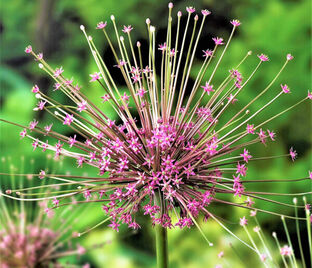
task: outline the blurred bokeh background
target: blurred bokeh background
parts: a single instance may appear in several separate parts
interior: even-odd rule
[[[94,30],[98,21],[108,21],[107,33],[113,35],[109,17],[114,13],[118,27],[130,24],[135,28],[131,33],[134,40],[140,40],[144,47],[147,38],[145,19],[150,18],[157,31],[158,43],[164,43],[167,20],[167,1],[159,0],[40,0],[34,1],[20,0],[2,1],[0,5],[1,13],[0,25],[1,37],[0,96],[1,118],[26,125],[35,118],[43,124],[54,120],[46,113],[36,113],[32,110],[36,103],[34,96],[29,92],[35,83],[47,94],[60,100],[64,97],[57,92],[52,92],[53,86],[52,81],[39,68],[32,58],[24,53],[25,46],[31,44],[36,52],[43,52],[44,57],[53,68],[63,66],[67,77],[72,77],[83,87],[83,91],[109,114],[114,114],[101,103],[102,88],[89,83],[89,74],[97,70],[79,26],[83,23],[109,66],[115,64],[110,50],[101,31]],[[305,96],[311,87],[311,1],[307,0],[197,0],[195,1],[175,1],[174,13],[181,9],[185,15],[185,6],[193,5],[198,10],[205,8],[212,11],[205,26],[192,73],[193,80],[202,60],[201,49],[213,48],[211,37],[218,36],[227,39],[231,29],[230,20],[236,18],[242,22],[217,73],[215,85],[232,68],[237,64],[247,51],[253,50],[253,57],[240,69],[244,76],[248,75],[257,61],[256,55],[262,53],[269,55],[270,61],[264,64],[247,88],[240,96],[239,101],[233,109],[237,110],[258,94],[272,79],[284,63],[287,52],[293,54],[295,58],[287,67],[273,87],[271,93],[253,105],[252,111],[259,109],[280,89],[280,84],[288,83],[292,93],[281,98],[277,103],[257,117],[256,123],[290,106]],[[277,141],[269,146],[255,145],[250,152],[255,156],[285,155],[293,145],[298,154],[298,159],[294,164],[289,158],[283,158],[249,164],[248,178],[265,179],[307,178],[309,168],[312,171],[311,147],[312,139],[311,103],[305,103],[269,123],[267,127],[277,132]],[[152,267],[156,265],[155,261],[153,229],[143,216],[139,221],[143,228],[134,233],[122,227],[119,233],[113,232],[104,225],[81,237],[79,243],[90,248],[82,258],[68,258],[64,260],[79,265],[88,262],[93,267]],[[216,222],[211,221],[202,225],[203,231],[216,245],[210,249],[196,228],[189,230],[169,230],[169,244],[171,267],[212,267],[221,262],[216,255],[224,249],[231,267],[244,267],[242,260],[249,263],[249,267],[261,267],[256,255],[233,239]],[[27,159],[34,159],[33,171],[37,172],[44,167],[45,159],[39,150],[33,152],[30,141],[20,140],[19,128],[1,123],[0,155],[14,163],[19,163],[21,155]],[[257,190],[272,192],[303,192],[311,189],[311,183],[306,181],[294,183],[260,185]],[[243,232],[238,224],[239,217],[250,213],[239,209],[217,207],[219,215],[225,218],[232,231],[238,234]],[[78,229],[89,227],[102,220],[104,216],[99,205],[91,208],[85,213]],[[279,217],[264,214],[259,216],[265,232],[270,236],[272,230],[282,230],[282,225]],[[76,169],[74,161],[65,160],[61,168],[63,173],[70,172],[74,174],[83,172]],[[285,214],[293,214],[293,210],[262,202],[258,205],[265,209],[278,210]],[[111,242],[97,249],[91,249],[95,245],[107,241]],[[3,161],[0,169],[7,170],[7,161]],[[5,178],[1,177],[1,189],[5,189]],[[236,247],[237,255],[229,246],[230,241]],[[56,126],[61,132],[66,133],[66,127]],[[291,198],[287,197],[276,200],[291,202]],[[92,174],[93,170],[85,169],[85,173]]]

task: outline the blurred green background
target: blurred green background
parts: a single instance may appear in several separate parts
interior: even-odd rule
[[[107,114],[113,114],[101,102],[99,97],[103,95],[102,89],[95,85],[89,83],[89,74],[97,70],[79,26],[83,24],[94,40],[106,61],[115,64],[102,32],[94,29],[99,21],[108,21],[107,31],[113,35],[109,17],[114,14],[119,27],[130,24],[135,28],[131,34],[134,40],[146,40],[145,18],[149,17],[159,33],[158,43],[164,42],[164,36],[167,20],[167,1],[153,0],[75,0],[40,0],[34,1],[18,0],[6,1],[2,0],[1,5],[1,18],[0,23],[1,39],[0,94],[1,112],[0,117],[9,120],[26,125],[36,117],[42,125],[51,121],[49,114],[32,112],[37,101],[30,92],[32,85],[37,84],[46,93],[62,100],[60,94],[52,93],[52,82],[38,67],[31,57],[25,55],[24,48],[31,43],[36,52],[42,51],[46,60],[54,67],[63,66],[68,77],[72,77],[83,86],[83,92],[96,102]],[[262,53],[269,55],[270,61],[264,64],[256,76],[240,96],[239,101],[233,109],[238,110],[265,87],[279,70],[284,62],[287,53],[292,53],[295,59],[290,63],[267,95],[252,106],[251,111],[255,111],[261,107],[280,90],[280,84],[288,83],[292,93],[287,96],[283,96],[269,109],[256,118],[255,123],[267,118],[288,107],[304,97],[311,88],[311,0],[259,0],[241,1],[199,0],[197,1],[175,1],[174,13],[181,9],[185,16],[185,6],[194,5],[198,11],[203,8],[212,11],[204,29],[200,49],[212,48],[211,37],[220,36],[227,40],[231,27],[229,20],[237,18],[242,22],[216,75],[216,84],[238,63],[248,50],[253,50],[253,57],[240,69],[244,77],[248,76],[257,61],[256,55]],[[308,176],[308,169],[312,170],[311,148],[312,138],[311,103],[306,102],[268,124],[267,128],[272,129],[277,133],[277,141],[268,146],[256,145],[250,151],[255,156],[286,154],[292,145],[298,151],[298,160],[294,163],[285,158],[249,164],[248,178],[264,179],[301,178]],[[155,267],[154,241],[153,230],[143,216],[139,222],[143,228],[135,233],[123,228],[119,233],[112,232],[108,227],[102,226],[80,238],[79,243],[87,247],[106,241],[112,241],[103,247],[88,251],[81,259],[71,258],[69,262],[80,264],[88,262],[94,267]],[[238,250],[240,257],[252,267],[261,267],[256,255],[234,240],[215,222],[210,221],[202,225],[203,231],[216,246],[209,248],[196,228],[189,230],[169,230],[170,267],[212,267],[223,262],[216,257],[219,252],[224,249],[230,267],[244,267],[243,261],[229,248],[228,242],[232,242]],[[32,153],[31,141],[20,141],[19,128],[1,123],[1,157],[10,156],[13,162],[18,161],[22,155],[27,159],[35,159],[34,171],[37,172],[44,167],[43,153],[38,150]],[[256,189],[260,191],[301,192],[311,189],[311,182],[306,182],[261,185]],[[231,230],[239,234],[242,230],[237,223],[239,218],[249,213],[243,210],[226,207],[219,207],[219,215],[227,218]],[[104,217],[100,207],[94,207],[86,214],[79,228],[94,225]],[[268,215],[260,215],[262,225],[269,236],[271,231],[281,229],[280,218]],[[62,171],[76,174],[82,170],[76,170],[74,161],[66,160],[62,166]],[[201,50],[199,50],[192,73],[193,80],[201,63]],[[279,210],[278,206],[265,203],[258,203],[264,209]],[[277,200],[291,202],[290,198],[277,198]],[[283,207],[281,213],[294,213]],[[61,132],[66,133],[66,128],[56,126]],[[1,188],[5,187],[2,177]],[[91,169],[83,172],[93,173]]]

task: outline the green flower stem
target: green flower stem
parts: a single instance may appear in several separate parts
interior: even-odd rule
[[[167,233],[167,229],[158,224],[155,225],[156,245],[157,267],[158,268],[167,268],[169,267],[168,262],[168,244]],[[161,201],[160,194],[156,194],[156,204],[160,206]]]

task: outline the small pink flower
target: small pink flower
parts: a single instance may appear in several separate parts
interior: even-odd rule
[[[290,90],[287,84],[283,85],[281,83],[281,86],[282,90],[285,94],[290,93]]]
[[[233,97],[235,96],[231,94],[229,95],[231,96],[227,97],[229,103],[230,102],[233,104],[237,101],[239,100]]]
[[[51,124],[44,127],[44,128],[47,133],[50,132],[53,125],[54,124]]]
[[[92,196],[91,191],[90,193],[90,189],[89,191],[88,189],[84,191],[83,194],[84,197],[88,202],[89,200]]]
[[[275,141],[275,137],[276,135],[273,131],[267,130],[268,134],[272,141]]]
[[[53,201],[52,202],[55,207],[57,207],[59,204],[59,200],[54,197]]]
[[[87,103],[84,99],[81,103],[77,103],[78,106],[77,109],[79,112],[83,112],[82,111],[87,109],[86,106]]]
[[[54,90],[53,91],[59,90],[61,88],[62,84],[57,82],[57,83],[54,84]]]
[[[100,98],[104,99],[103,100],[102,102],[107,102],[111,97],[107,94],[106,94]]]
[[[222,258],[224,256],[224,252],[222,250],[219,254],[218,252],[218,258]]]
[[[307,171],[309,172],[309,177],[312,181],[312,172],[311,171]]]
[[[81,87],[81,85],[80,87],[77,83],[76,86],[74,88],[75,91],[80,91]]]
[[[39,87],[36,85],[33,86],[31,91],[33,92],[31,93],[38,93],[39,91]]]
[[[209,10],[205,9],[203,10],[201,10],[202,15],[205,16],[212,14],[211,13]]]
[[[209,85],[207,81],[205,84],[205,86],[200,86],[204,89],[205,93],[206,91],[209,96],[211,94],[209,93],[215,91],[213,89],[213,85]]]
[[[175,49],[171,49],[169,53],[169,56],[172,57],[176,54],[176,53]]]
[[[142,88],[138,89],[138,92],[135,94],[138,95],[141,97],[143,97],[145,93],[146,93],[148,92],[144,90],[146,89]]]
[[[232,25],[237,27],[237,26],[241,25],[240,21],[235,19],[235,20],[230,21],[230,22]]]
[[[215,45],[223,45],[224,43],[223,42],[223,38],[215,37],[217,38],[212,38],[212,39],[215,43]]]
[[[195,12],[195,8],[190,6],[191,7],[186,7],[186,11],[190,13],[194,13]]]
[[[45,152],[48,147],[48,141],[47,139],[46,143],[42,143],[42,151]]]
[[[30,46],[28,46],[25,48],[25,52],[29,54],[30,53],[32,52],[32,46],[28,45]]]
[[[247,133],[251,134],[255,134],[254,124],[250,125],[251,124],[247,124],[247,129],[246,127]]]
[[[96,73],[88,75],[91,77],[90,83],[91,82],[93,82],[98,80],[102,77],[100,77],[100,73],[94,72]]]
[[[79,245],[78,244],[77,249],[78,255],[82,255],[85,254],[86,250],[85,248]]]
[[[258,226],[257,226],[253,228],[253,231],[257,233],[260,231],[260,227]]]
[[[73,81],[73,78],[69,79],[68,78],[65,82],[65,85],[70,86],[68,85],[72,85]]]
[[[213,52],[213,51],[208,49],[206,50],[202,50],[203,54],[204,52],[203,57],[205,57],[212,56]]]
[[[107,25],[107,24],[106,20],[104,24],[102,20],[101,22],[98,23],[96,29],[104,29]]]
[[[42,60],[43,58],[43,53],[38,53],[37,55],[37,59],[35,60]]]
[[[65,125],[70,125],[73,121],[74,118],[72,113],[70,116],[70,114],[66,114],[66,116],[63,123]]]
[[[247,168],[244,163],[243,165],[242,163],[242,166],[238,161],[237,167],[236,174],[239,174],[243,176],[246,176]]]
[[[261,261],[264,262],[266,261],[267,257],[267,255],[265,254],[261,254],[260,257]]]
[[[250,216],[252,217],[256,216],[257,212],[256,210],[252,210],[251,212],[250,210]]]
[[[258,55],[258,58],[262,61],[264,62],[269,60],[268,56],[263,54],[259,54],[261,55]]]
[[[54,214],[53,210],[49,208],[45,208],[44,210],[48,218],[52,218],[54,215]]]
[[[297,156],[297,153],[294,149],[293,151],[293,147],[291,147],[289,153],[291,157],[292,161],[294,161],[295,160]]]
[[[46,174],[44,170],[41,170],[38,177],[40,178],[38,179],[44,179]]]
[[[240,218],[240,225],[243,226],[247,225],[248,221],[245,217],[245,216],[242,218]]]
[[[312,100],[312,91],[308,91],[308,93],[307,98],[311,100]]]
[[[292,254],[292,249],[287,245],[285,245],[285,246],[281,248],[280,253],[282,256],[291,256]]]
[[[20,132],[21,139],[22,138],[24,138],[25,137],[27,133],[26,129],[22,129],[24,130]]]
[[[120,58],[118,65],[114,65],[114,67],[120,68],[125,65],[126,65],[127,62],[126,62],[121,59]]]
[[[164,44],[160,44],[158,50],[165,51],[167,47],[166,43],[162,43]]]
[[[121,98],[124,102],[129,101],[130,96],[127,95],[125,91],[124,93],[121,97]]]
[[[122,31],[125,33],[130,33],[133,29],[133,27],[131,25],[125,26],[125,24]]]
[[[38,108],[39,110],[43,110],[46,103],[46,101],[40,101],[38,104]]]
[[[112,223],[107,226],[110,227],[114,230],[118,232],[119,232],[119,228],[117,228],[121,225],[115,221],[111,221],[111,222]]]
[[[54,73],[54,76],[57,77],[61,75],[64,71],[62,67],[58,68],[57,68]]]
[[[244,147],[244,153],[239,155],[242,157],[243,157],[244,160],[247,164],[248,162],[248,160],[253,157],[249,154],[248,149],[247,151]]]
[[[29,129],[32,130],[36,127],[39,122],[34,119],[31,123],[30,121]]]
[[[288,61],[292,60],[294,58],[291,54],[287,54],[286,58],[287,58]]]
[[[77,141],[76,140],[76,136],[75,134],[73,138],[71,137],[69,137],[69,141],[68,141],[70,149]]]

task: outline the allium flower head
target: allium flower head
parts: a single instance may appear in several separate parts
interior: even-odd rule
[[[14,190],[9,190],[18,178],[12,175],[3,177],[6,182],[7,191],[2,192],[2,188],[0,194],[0,251],[1,261],[0,268],[11,267],[66,267],[61,264],[60,259],[65,256],[75,255],[79,257],[85,253],[86,249],[81,246],[72,243],[76,235],[69,226],[73,222],[74,216],[79,219],[78,213],[67,211],[67,212],[56,209],[59,205],[59,201],[56,197],[52,200],[41,200],[37,202],[25,203],[24,196]],[[10,165],[10,171],[17,169],[17,166],[23,166],[25,161],[23,157],[18,164],[16,160],[13,166],[7,159],[2,158],[1,165],[4,166]],[[30,175],[27,181],[23,183],[26,186],[32,185],[37,178]],[[8,198],[15,199],[21,199],[10,196],[16,192],[18,196],[22,196],[22,203],[15,200],[8,201]],[[34,188],[42,190],[44,183]],[[41,171],[40,176],[43,180],[45,172]],[[54,167],[58,169],[58,163],[54,163]],[[64,227],[67,222],[68,226]]]
[[[247,51],[235,68],[230,71],[221,84],[215,84],[214,74],[218,71],[218,67],[226,53],[239,22],[234,19],[232,31],[226,41],[222,38],[214,37],[215,47],[203,52],[205,56],[202,65],[193,82],[189,79],[198,44],[208,12],[194,16],[195,9],[188,6],[187,25],[193,24],[195,38],[185,41],[190,28],[185,28],[174,34],[178,40],[174,43],[170,22],[166,40],[156,40],[155,28],[148,19],[146,23],[149,41],[149,56],[142,58],[141,53],[141,44],[134,49],[131,37],[132,26],[124,26],[122,31],[127,33],[127,38],[120,38],[114,16],[111,17],[118,45],[113,45],[105,27],[102,28],[118,67],[127,87],[127,92],[117,86],[110,71],[114,67],[105,65],[106,59],[102,59],[92,39],[87,34],[83,26],[81,27],[99,70],[91,75],[91,81],[103,88],[104,96],[99,96],[98,103],[90,101],[86,89],[76,90],[72,83],[66,83],[68,74],[61,68],[55,70],[53,77],[59,87],[58,93],[64,92],[70,99],[73,105],[62,105],[39,91],[37,97],[48,104],[42,108],[75,132],[75,136],[68,136],[52,131],[47,132],[33,121],[29,127],[22,128],[50,137],[49,144],[30,134],[24,135],[36,143],[36,147],[54,151],[56,159],[62,155],[73,158],[80,169],[87,165],[94,167],[98,175],[94,177],[78,176],[67,177],[67,181],[80,186],[73,189],[70,195],[79,195],[89,202],[95,201],[102,202],[103,213],[108,215],[109,227],[118,231],[122,223],[136,230],[140,226],[136,221],[136,212],[141,211],[150,217],[153,225],[160,225],[166,228],[198,226],[196,220],[199,215],[219,221],[210,208],[215,203],[225,203],[250,209],[259,196],[248,188],[254,183],[247,183],[247,163],[256,160],[247,149],[249,145],[257,143],[267,144],[269,139],[274,140],[274,132],[262,130],[263,125],[271,121],[274,117],[263,120],[255,117],[283,94],[280,92],[258,110],[252,111],[247,108],[269,89],[273,90],[280,87],[272,83],[246,105],[238,111],[231,111],[231,107],[263,62],[269,60],[265,54],[259,55],[258,63],[245,79],[238,68],[252,55]],[[116,117],[109,117],[101,105],[102,100],[111,105]],[[40,63],[41,69],[50,73],[51,68],[46,61],[40,60],[35,53],[31,52]],[[240,198],[251,197],[245,205],[241,205]],[[233,197],[235,202],[224,201],[224,195]],[[231,116],[226,121],[222,121],[225,113]],[[241,224],[246,226],[247,220],[242,217]],[[160,70],[155,67],[160,57]],[[45,178],[53,178],[52,174],[45,174]],[[64,192],[61,197],[67,198],[69,194]],[[187,87],[192,89],[187,97]],[[215,65],[210,64],[213,60],[217,61]],[[274,77],[275,82],[281,72]],[[288,58],[282,68],[289,62]],[[180,24],[181,16],[177,16]],[[222,53],[215,54],[220,49]]]

